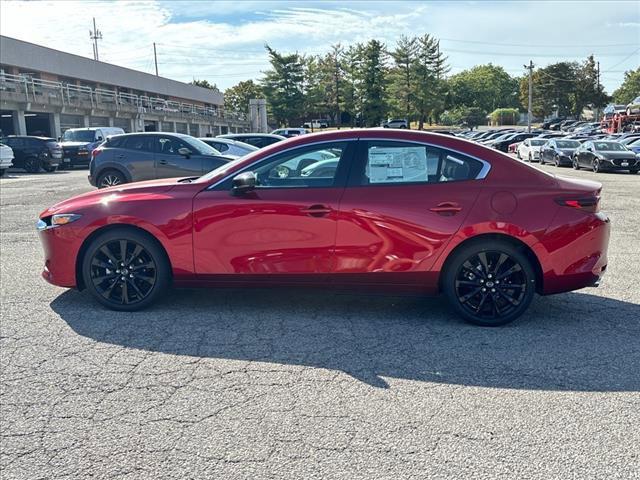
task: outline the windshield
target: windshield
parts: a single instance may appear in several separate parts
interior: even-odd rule
[[[563,141],[557,140],[556,143],[559,149],[560,148],[576,148],[580,146],[580,142],[576,141],[562,140]]]
[[[600,151],[623,151],[627,150],[622,144],[615,142],[594,142],[594,144],[595,150]]]
[[[219,151],[202,141],[198,139],[191,137],[186,136],[179,138],[186,143],[191,147],[198,153],[202,155],[222,155]]]
[[[542,139],[532,139],[530,142],[532,146],[541,146],[545,144],[546,142],[546,140]]]
[[[95,136],[95,132],[92,130],[68,130],[63,133],[62,141],[69,142],[83,142],[90,143],[94,141]]]

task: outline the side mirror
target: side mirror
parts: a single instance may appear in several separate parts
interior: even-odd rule
[[[58,142],[61,142],[62,138],[61,136],[58,136],[57,139]]]
[[[102,136],[98,136],[96,139],[97,142],[102,141],[103,141],[103,137]]]
[[[254,172],[244,172],[234,177],[232,183],[232,195],[242,195],[248,192],[253,190],[256,186],[257,180],[256,176]]]
[[[190,149],[185,147],[182,147],[178,149],[178,153],[183,156],[187,158],[189,158],[191,154],[191,150]]]

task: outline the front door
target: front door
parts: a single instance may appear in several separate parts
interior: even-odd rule
[[[300,275],[323,274],[332,271],[339,202],[344,189],[349,159],[357,142],[342,141],[297,148],[262,160],[250,168],[257,176],[256,189],[241,195],[231,195],[232,179],[227,179],[218,185],[200,193],[194,198],[194,256],[196,273],[203,275],[232,274],[258,275],[267,274],[287,274]],[[309,165],[330,159],[334,158],[333,168],[322,168],[310,173]]]
[[[159,135],[154,137],[156,142],[155,155],[155,162],[157,178],[183,177],[200,176],[204,173],[203,168],[203,157],[185,142],[176,137]],[[182,154],[178,151],[183,148],[188,150],[190,154]]]
[[[430,268],[471,210],[481,189],[481,181],[475,180],[484,166],[482,162],[451,151],[419,144],[390,141],[361,141],[347,187],[341,201],[337,233],[335,263],[335,282],[377,284],[411,284],[430,281]]]

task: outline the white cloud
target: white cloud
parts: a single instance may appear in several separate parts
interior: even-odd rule
[[[2,34],[89,57],[93,54],[89,32],[94,15],[104,38],[99,45],[102,60],[153,73],[152,43],[157,42],[160,74],[185,81],[195,78],[205,78],[225,88],[245,79],[258,77],[268,66],[263,44],[268,43],[277,49],[305,53],[319,53],[327,50],[331,44],[339,42],[346,44],[375,38],[392,45],[401,34],[416,35],[430,33],[444,39],[464,40],[468,42],[442,41],[442,50],[447,53],[454,72],[478,63],[491,62],[505,66],[513,75],[521,71],[521,66],[533,56],[536,63],[543,64],[567,58],[580,59],[592,52],[600,55],[603,70],[619,62],[635,48],[629,46],[611,47],[586,47],[615,43],[638,43],[640,32],[637,20],[640,14],[624,11],[613,2],[589,4],[589,8],[576,8],[576,3],[548,2],[441,2],[429,3],[407,2],[299,2],[274,1],[174,2],[143,1],[109,2],[2,1],[0,27]],[[612,90],[622,78],[622,73],[610,73],[604,84]],[[639,63],[633,56],[620,69],[632,68]],[[628,26],[623,37],[614,35],[622,22]]]

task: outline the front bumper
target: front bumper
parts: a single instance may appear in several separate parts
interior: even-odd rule
[[[44,250],[44,267],[42,273],[42,277],[50,283],[57,286],[72,288],[77,287],[76,276],[76,261],[82,242],[82,237],[79,236],[77,227],[71,225],[67,225],[60,227],[39,229],[38,234]]]

